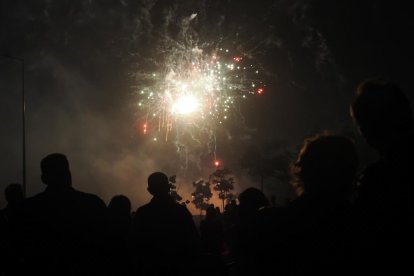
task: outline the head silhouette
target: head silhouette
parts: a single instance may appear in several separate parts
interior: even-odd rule
[[[211,206],[207,207],[206,211],[206,215],[205,220],[209,221],[214,220],[218,217],[218,214],[216,208],[215,209],[214,205],[209,205]]]
[[[147,191],[148,189],[149,193],[156,197],[169,195],[168,194],[170,190],[170,186],[168,176],[161,172],[153,172],[148,178],[148,186]]]
[[[111,213],[118,214],[129,214],[131,211],[131,203],[128,197],[127,197],[123,195],[118,195],[113,197],[108,205],[108,209]]]
[[[69,163],[65,155],[58,153],[54,153],[49,155],[42,159],[41,164],[41,171],[42,173],[41,178],[44,184],[55,187],[66,187],[72,185],[71,176],[69,165]]]
[[[238,198],[240,203],[239,207],[241,208],[245,208],[256,211],[257,210],[262,207],[270,205],[269,204],[269,202],[263,192],[262,193],[259,189],[252,187],[246,189],[241,193],[240,194]]]
[[[292,169],[294,179],[294,183],[300,194],[304,193],[308,195],[323,195],[348,196],[352,189],[352,186],[356,175],[358,163],[356,150],[352,141],[345,137],[336,135],[319,135],[305,140],[304,144],[299,153],[297,160]]]
[[[237,210],[236,219],[236,224],[241,225],[250,224],[252,220],[256,217],[257,213],[262,207],[266,207],[270,205],[265,195],[258,188],[250,187],[241,192],[238,197],[239,203]]]
[[[13,184],[8,185],[5,190],[5,197],[7,202],[11,205],[16,204],[24,200],[23,190],[20,184],[16,183],[11,183]]]
[[[397,141],[411,133],[414,128],[413,117],[409,102],[405,95],[402,91],[399,86],[392,82],[381,78],[369,79],[361,83],[357,89],[357,94],[355,99],[351,106],[351,115],[357,123],[361,132],[368,144],[377,150],[381,153],[386,153],[394,147]]]

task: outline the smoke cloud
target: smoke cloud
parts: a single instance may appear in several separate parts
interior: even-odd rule
[[[137,76],[157,69],[163,62],[171,41],[196,44],[200,47],[219,42],[239,50],[247,57],[257,59],[263,67],[269,92],[265,99],[255,99],[239,107],[244,120],[236,125],[229,123],[215,133],[218,158],[236,174],[236,194],[249,186],[259,186],[258,181],[248,175],[240,166],[241,154],[247,143],[259,143],[271,139],[288,139],[293,146],[301,141],[305,133],[313,132],[321,121],[326,126],[337,125],[346,115],[325,116],[329,114],[338,114],[345,110],[344,97],[329,93],[340,83],[341,77],[325,38],[310,22],[306,1],[264,1],[259,5],[245,1],[193,1],[121,0],[117,2],[83,0],[79,1],[66,1],[48,0],[25,3],[20,1],[5,1],[1,19],[2,53],[25,57],[25,68],[27,144],[27,189],[29,197],[45,189],[40,180],[40,160],[48,154],[58,152],[66,154],[70,162],[75,189],[98,194],[107,202],[115,195],[124,194],[130,198],[135,209],[151,198],[146,189],[146,176],[155,171],[162,171],[169,175],[177,175],[179,191],[183,198],[191,200],[192,182],[200,178],[206,179],[213,171],[211,152],[204,152],[194,147],[178,154],[176,142],[156,143],[140,135],[136,120],[140,116],[137,106]],[[2,191],[10,182],[21,182],[21,164],[20,69],[17,63],[2,59],[0,64],[1,72],[1,123],[3,127],[1,147],[3,162],[0,173]],[[278,192],[277,198],[282,202],[290,193],[286,183],[275,189],[269,182],[268,195]],[[318,82],[323,79],[330,79],[324,86]],[[4,198],[0,197],[0,207],[5,205]],[[315,90],[323,96],[314,97]]]

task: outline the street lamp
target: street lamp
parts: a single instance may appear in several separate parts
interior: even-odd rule
[[[25,118],[25,82],[24,78],[25,74],[25,63],[23,58],[14,56],[6,55],[1,55],[1,56],[21,63],[21,74],[22,88],[21,101],[22,123],[22,155],[23,153],[22,160],[22,164],[23,168],[22,175],[22,183],[23,195],[26,196],[26,151]]]

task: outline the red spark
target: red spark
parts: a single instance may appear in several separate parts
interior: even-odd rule
[[[241,58],[243,57],[237,56],[233,58],[234,61],[239,62],[243,59]]]
[[[264,88],[260,87],[262,88],[258,88],[257,91],[257,93],[260,95],[264,93]]]

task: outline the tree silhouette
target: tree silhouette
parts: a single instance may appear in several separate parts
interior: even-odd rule
[[[239,195],[237,193],[235,194],[231,192],[229,192],[226,197],[227,202],[230,202],[234,200],[238,200],[237,199]]]
[[[203,210],[206,210],[209,205],[209,201],[212,196],[211,188],[209,182],[206,182],[202,179],[199,180],[192,183],[195,190],[192,194],[192,201],[190,201],[194,204],[196,208],[200,210],[200,214],[201,216]]]
[[[170,190],[169,194],[173,199],[173,200],[180,203],[183,198],[179,195],[177,191],[176,180],[176,175],[172,175],[174,176],[170,176],[169,179]]]
[[[235,183],[234,179],[231,175],[231,171],[225,168],[226,169],[218,169],[209,176],[210,180],[214,186],[213,189],[218,192],[218,196],[222,201],[222,207],[224,211],[224,209],[226,200],[229,201],[234,198],[234,196],[230,191],[234,189],[234,185]]]

